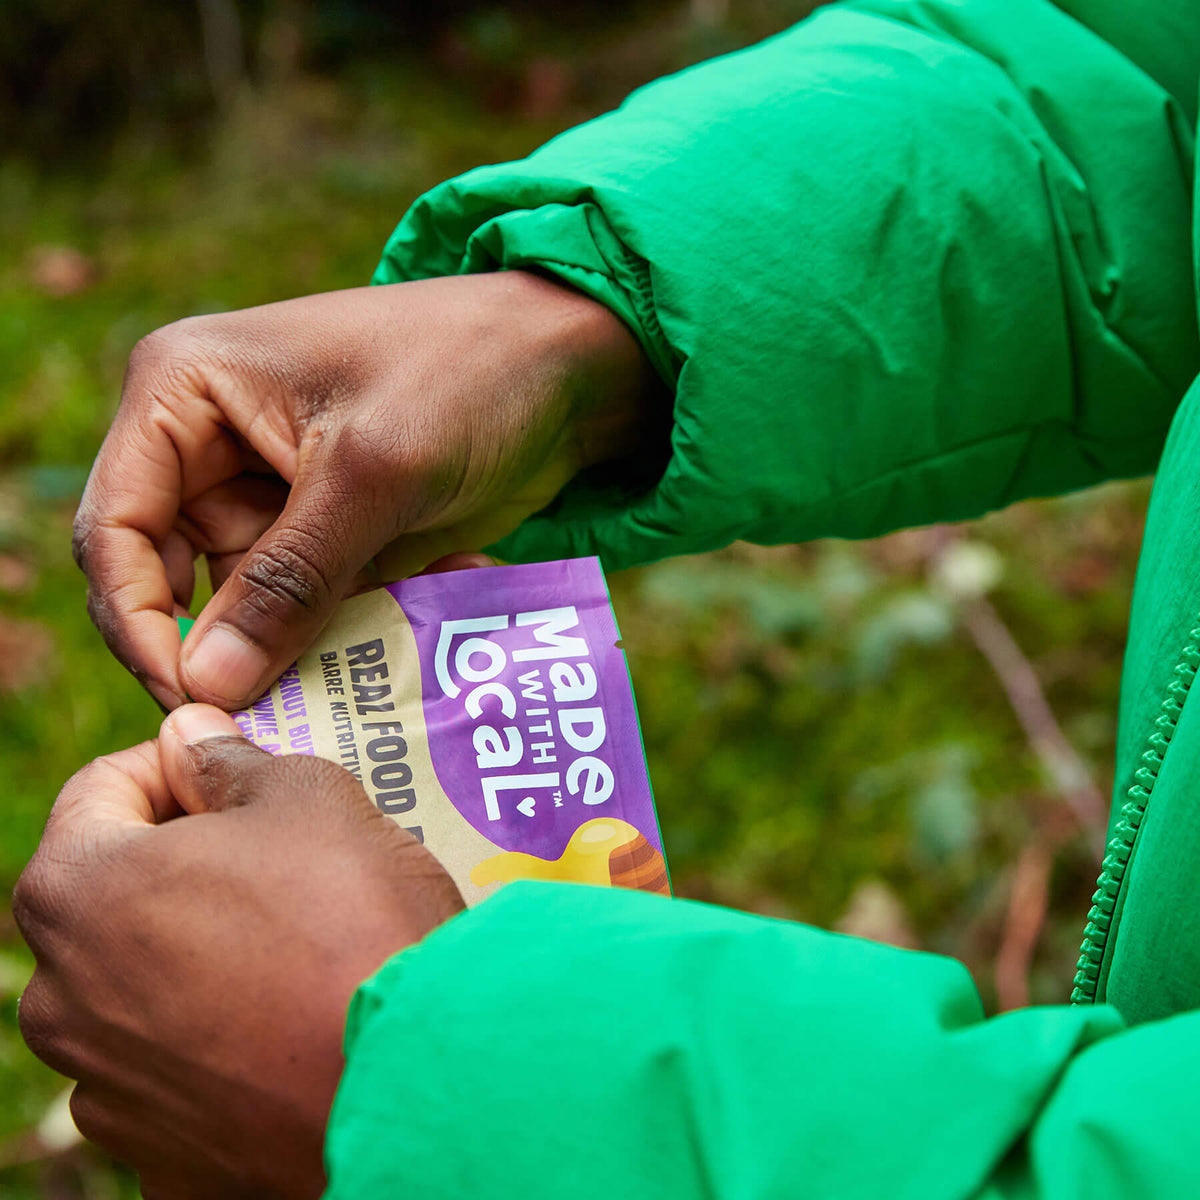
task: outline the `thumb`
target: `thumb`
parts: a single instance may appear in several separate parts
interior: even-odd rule
[[[189,704],[176,709],[164,720],[159,737],[159,756],[166,783],[179,806],[189,814],[218,811],[245,803],[252,791],[250,780],[274,759],[245,738],[231,716],[211,705]]]
[[[233,710],[257,699],[316,638],[340,600],[350,592],[359,572],[386,538],[377,530],[368,507],[367,488],[354,489],[334,463],[316,462],[296,477],[286,507],[272,526],[253,545],[201,613],[181,652],[181,678],[190,698]]]

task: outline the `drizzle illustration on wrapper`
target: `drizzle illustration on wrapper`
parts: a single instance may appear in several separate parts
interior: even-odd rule
[[[517,877],[564,880],[671,893],[625,657],[599,561],[591,558],[435,574],[406,580],[345,600],[317,641],[256,704],[233,715],[247,737],[272,753],[314,754],[339,763],[358,778],[378,807],[425,842],[454,878],[469,905]]]
[[[478,886],[520,878],[586,882],[601,885],[623,886],[670,894],[664,858],[635,827],[619,819],[596,818],[586,822],[576,830],[561,858],[551,861],[518,852],[503,852],[479,863],[471,873],[471,881]]]

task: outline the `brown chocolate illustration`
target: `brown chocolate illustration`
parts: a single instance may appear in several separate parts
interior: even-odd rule
[[[479,887],[521,878],[572,881],[645,890],[669,896],[670,890],[664,857],[633,825],[616,818],[596,818],[580,825],[557,861],[517,852],[500,853],[479,863],[471,872],[471,882]]]

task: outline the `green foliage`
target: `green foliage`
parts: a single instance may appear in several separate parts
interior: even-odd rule
[[[667,563],[614,580],[614,593],[638,692],[646,743],[677,890],[685,894],[836,926],[859,889],[881,879],[898,898],[919,943],[966,959],[986,992],[1001,931],[1009,865],[1040,823],[1058,809],[996,677],[961,627],[955,606],[928,570],[943,535],[937,530],[900,534],[873,544],[830,543],[765,550],[739,546],[713,556]],[[1113,743],[1119,662],[1145,488],[1131,484],[1053,503],[1027,505],[978,524],[971,535],[1007,570],[993,599],[1045,682],[1049,700],[1105,790]],[[1061,998],[1077,948],[1076,936],[1096,865],[1078,837],[1061,854],[1043,956],[1033,967],[1034,997]]]

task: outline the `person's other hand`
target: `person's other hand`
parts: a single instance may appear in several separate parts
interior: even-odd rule
[[[81,1133],[139,1171],[146,1199],[318,1197],[323,1187],[322,1146],[326,1120],[343,1064],[341,1042],[347,1005],[355,988],[387,959],[463,908],[453,881],[424,847],[374,807],[355,779],[331,762],[307,757],[272,758],[241,737],[231,718],[210,706],[182,707],[166,720],[159,740],[95,761],[65,785],[39,849],[16,888],[13,909],[38,965],[19,1007],[20,1028],[34,1053],[78,1083],[71,1108]]]
[[[552,499],[579,469],[636,450],[652,406],[644,403],[651,371],[634,337],[609,310],[570,289],[524,272],[498,272],[328,293],[169,325],[139,342],[129,364],[119,412],[97,458],[77,516],[74,550],[89,580],[89,610],[110,647],[167,709],[193,698],[232,710],[256,698],[314,640],[338,601],[361,586],[406,577],[449,550],[475,550],[504,535]],[[181,650],[175,620],[191,601],[196,556],[206,554],[216,592]]]

